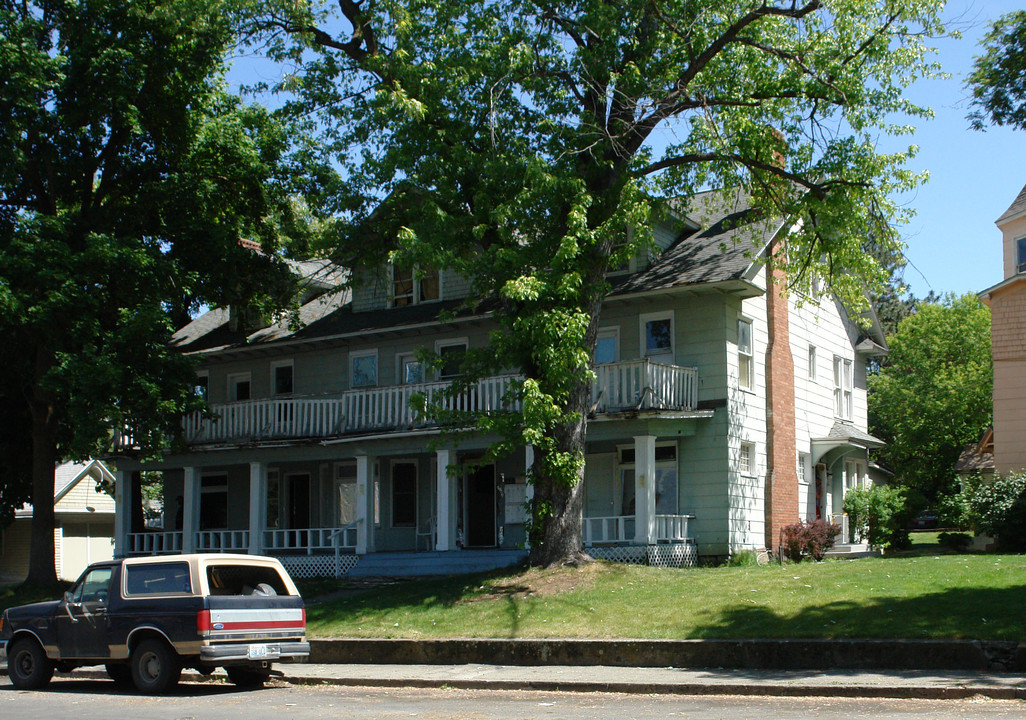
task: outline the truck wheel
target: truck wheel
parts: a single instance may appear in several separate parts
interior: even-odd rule
[[[37,689],[46,686],[52,678],[54,671],[54,665],[47,657],[42,647],[34,639],[24,638],[12,643],[8,657],[8,671],[12,684],[19,689]]]
[[[149,639],[140,643],[132,654],[130,662],[131,677],[137,689],[145,694],[163,694],[178,683],[181,673],[181,666],[175,652],[163,640]]]
[[[128,665],[117,663],[107,663],[105,667],[106,672],[118,688],[128,688],[133,685],[133,681],[131,669]]]
[[[270,677],[270,669],[254,669],[242,667],[229,667],[225,670],[230,681],[237,686],[242,687],[258,687],[263,685]]]

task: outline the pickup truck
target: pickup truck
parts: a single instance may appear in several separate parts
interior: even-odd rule
[[[134,686],[143,693],[160,694],[177,685],[182,669],[189,667],[207,675],[222,666],[233,683],[243,686],[259,686],[269,678],[272,661],[306,662],[310,645],[305,639],[306,616],[302,598],[282,565],[275,558],[228,554],[193,554],[152,557],[137,557],[96,563],[88,567],[62,600],[8,608],[0,618],[0,641],[6,648],[10,680],[17,688],[32,689],[47,686],[55,670],[66,672],[78,666],[104,664],[110,677],[120,686]]]

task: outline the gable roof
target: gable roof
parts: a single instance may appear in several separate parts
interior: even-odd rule
[[[113,482],[115,478],[113,474],[101,460],[95,459],[85,462],[75,462],[71,461],[60,464],[55,468],[54,479],[54,504],[58,503],[63,498],[76,486],[87,477],[92,478],[94,469],[105,481]],[[32,516],[32,504],[26,503],[14,514],[19,518]]]

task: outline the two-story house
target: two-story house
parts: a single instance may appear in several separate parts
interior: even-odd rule
[[[991,308],[993,371],[993,451],[994,469],[1001,475],[1026,468],[1026,187],[1024,187],[1007,210],[995,221],[1002,234],[1004,280],[980,293],[981,300]]]
[[[224,549],[275,554],[296,574],[451,572],[511,563],[524,556],[529,446],[491,464],[481,462],[488,436],[452,440],[409,408],[412,393],[433,393],[457,372],[464,349],[486,346],[493,321],[488,313],[458,309],[469,286],[452,272],[420,273],[387,267],[361,268],[352,292],[333,292],[323,271],[311,285],[299,330],[284,323],[247,331],[226,309],[208,312],[177,333],[176,345],[199,360],[197,388],[207,396],[214,417],[184,419],[186,450],[145,465],[123,457],[118,473],[163,470],[168,517],[160,534],[130,526],[128,483],[119,481],[117,551],[122,554]],[[654,228],[655,247],[611,275],[594,361],[596,379],[587,431],[583,542],[596,557],[679,565],[777,544],[781,527],[802,519],[827,518],[840,512],[843,492],[867,481],[867,449],[879,443],[866,432],[866,358],[886,351],[878,323],[863,331],[830,296],[800,297],[767,280],[766,258],[790,225],[751,213],[744,196],[710,191]],[[452,402],[477,410],[497,409],[516,368],[508,374],[484,379]],[[447,361],[428,374],[416,352],[427,346]]]

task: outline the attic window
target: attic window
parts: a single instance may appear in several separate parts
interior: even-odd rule
[[[416,269],[404,270],[393,266],[392,307],[403,307],[416,304],[440,300],[440,276],[438,270],[423,271]]]
[[[1017,240],[1016,273],[1026,273],[1026,237]]]

